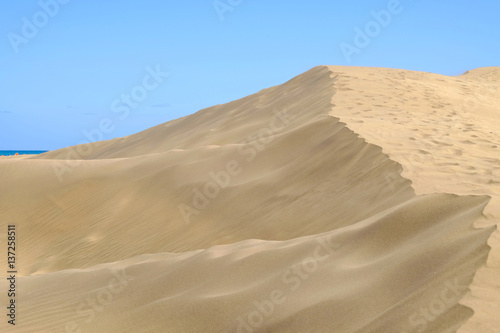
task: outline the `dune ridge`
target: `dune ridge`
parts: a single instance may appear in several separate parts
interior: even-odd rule
[[[462,79],[399,70],[319,66],[283,84],[233,102],[210,108],[127,137],[63,149],[24,159],[0,159],[0,187],[10,189],[1,194],[0,220],[15,221],[20,235],[20,303],[22,316],[16,331],[25,332],[291,332],[447,332],[493,324],[479,301],[467,301],[481,272],[490,272],[486,264],[494,228],[492,209],[496,203],[495,135],[463,138],[454,132],[434,145],[451,153],[440,155],[422,143],[423,138],[432,139],[433,128],[446,113],[431,111],[456,107],[458,98],[442,103],[442,95],[462,94],[479,80],[489,80],[491,70],[470,71]],[[460,155],[472,164],[468,141],[478,141],[483,150],[492,153],[488,160],[476,161],[477,175],[457,174],[467,181],[468,191],[457,191],[457,184],[439,176],[439,167]],[[480,125],[482,129],[495,121],[494,104],[485,98]],[[459,158],[451,170],[472,170]],[[452,149],[449,142],[459,145],[462,156]],[[492,288],[492,278],[485,278],[487,288]],[[414,157],[431,155],[432,164],[426,159]]]
[[[342,93],[333,97],[332,102],[335,106],[330,114],[341,119],[351,129],[371,143],[383,147],[384,152],[403,167],[402,175],[412,181],[412,186],[418,194],[438,193],[442,192],[469,195],[487,195],[492,198],[485,210],[485,215],[476,222],[477,227],[497,226],[497,231],[487,240],[492,249],[485,267],[481,268],[472,286],[472,292],[462,302],[474,308],[475,316],[458,332],[495,332],[500,326],[500,318],[494,314],[500,311],[498,280],[500,273],[500,235],[498,229],[500,222],[500,112],[500,67],[477,68],[455,77],[393,69],[361,68],[346,68],[335,66],[328,66]]]

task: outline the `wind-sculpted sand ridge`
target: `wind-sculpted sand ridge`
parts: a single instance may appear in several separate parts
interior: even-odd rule
[[[464,295],[476,269],[484,263],[489,248],[484,244],[492,230],[474,230],[471,226],[488,201],[483,197],[461,197],[450,195],[431,195],[416,198],[360,222],[325,233],[283,241],[250,240],[186,253],[145,255],[120,262],[101,265],[83,270],[68,270],[47,274],[21,278],[20,284],[31,296],[23,300],[23,311],[27,315],[18,328],[20,332],[64,332],[66,327],[89,332],[248,332],[247,326],[256,331],[290,332],[355,332],[414,332],[424,328],[428,331],[447,331],[461,323],[471,315],[470,309],[457,305],[457,301]]]
[[[0,193],[0,220],[16,224],[18,233],[20,312],[18,332],[452,332],[475,321],[483,303],[466,303],[474,273],[486,264],[493,226],[496,187],[495,154],[480,159],[481,154],[496,145],[495,136],[453,138],[454,132],[448,130],[446,139],[426,133],[442,123],[411,108],[411,100],[427,111],[427,103],[441,103],[441,92],[461,94],[470,87],[466,80],[423,73],[383,69],[367,69],[319,66],[285,83],[227,104],[219,105],[127,137],[62,149],[26,159],[0,159],[0,186],[8,190]],[[445,163],[450,177],[459,169],[472,175],[457,174],[469,191],[455,191],[460,185],[450,179],[449,191],[439,191],[447,182],[439,176]],[[481,126],[494,126],[494,114],[487,106]],[[422,141],[426,138],[450,153],[439,155]],[[460,141],[483,142],[485,151],[465,150],[471,145]],[[455,143],[474,169],[459,159],[453,160]],[[401,93],[411,94],[387,107],[380,105]],[[484,77],[481,70],[466,74],[473,83]],[[449,192],[454,194],[416,195],[411,182],[417,182],[417,193]],[[456,79],[461,89],[442,89],[442,85],[453,85]],[[402,78],[411,78],[407,88]],[[493,276],[484,283],[491,287]]]
[[[335,105],[330,114],[341,119],[347,126],[369,142],[382,147],[385,153],[403,166],[403,177],[411,180],[417,194],[446,192],[460,194],[488,195],[492,198],[485,210],[485,217],[476,222],[476,227],[486,227],[500,224],[500,67],[479,68],[456,77],[400,70],[376,68],[349,68],[330,66],[338,92],[331,101]],[[487,242],[492,248],[486,267],[480,270],[472,287],[472,293],[462,302],[473,307],[476,315],[459,332],[496,332],[500,326],[500,289],[498,283],[500,275],[500,234],[498,229]]]

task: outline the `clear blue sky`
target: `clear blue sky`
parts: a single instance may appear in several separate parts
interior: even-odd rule
[[[400,0],[399,8],[395,6],[389,23],[373,25],[371,11],[387,10],[390,6],[388,0],[337,1],[331,0],[302,1],[219,0],[217,11],[212,0],[173,1],[157,0],[132,1],[60,0],[59,9],[54,6],[55,0],[23,0],[19,1],[3,1],[0,7],[0,149],[54,149],[76,144],[86,139],[82,131],[98,129],[102,119],[110,119],[113,129],[102,136],[106,139],[132,134],[163,122],[193,113],[203,108],[237,99],[274,85],[280,84],[317,65],[344,65],[400,68],[452,75],[458,75],[472,68],[500,65],[500,2],[491,0]],[[355,28],[365,29],[368,25],[372,36],[368,46],[358,41],[358,53],[353,53],[349,62],[341,50],[341,42],[355,47]],[[157,84],[148,73],[157,69],[170,74]],[[130,94],[134,90],[138,103],[126,105],[121,99],[123,94]]]

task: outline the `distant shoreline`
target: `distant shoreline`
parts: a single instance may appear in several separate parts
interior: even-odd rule
[[[42,150],[0,150],[0,156],[15,156],[17,152],[18,155],[36,155],[41,154],[46,152],[48,151]]]

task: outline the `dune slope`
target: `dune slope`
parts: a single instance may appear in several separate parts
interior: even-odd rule
[[[320,66],[280,85],[227,104],[219,105],[127,137],[68,148],[27,159],[0,159],[0,193],[0,220],[16,224],[19,236],[19,302],[21,309],[17,332],[352,332],[450,332],[477,322],[493,324],[481,310],[482,302],[467,301],[468,289],[477,270],[486,264],[495,217],[490,212],[496,201],[495,136],[484,133],[484,137],[461,138],[448,128],[448,142],[425,131],[439,132],[446,109],[455,107],[458,96],[484,77],[475,70],[457,79],[422,73],[382,69],[364,69]],[[437,176],[444,165],[450,170],[446,174],[468,179],[468,191],[459,191],[453,180],[445,192],[446,180]],[[421,147],[423,138],[435,139],[448,154],[432,153]],[[454,171],[471,169],[453,156],[462,156],[471,163],[470,155],[478,158],[472,178]],[[468,149],[468,140],[493,151],[488,160],[481,160],[477,152]],[[496,113],[481,104],[482,126],[495,122]],[[408,153],[417,156],[432,155],[432,163],[408,163]],[[440,95],[451,95],[449,103]],[[409,99],[421,106],[412,108]]]

